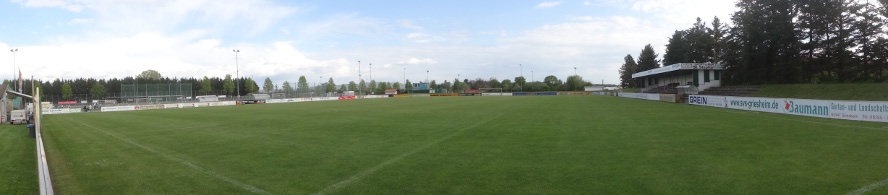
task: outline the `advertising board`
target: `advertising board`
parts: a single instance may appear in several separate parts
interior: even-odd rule
[[[888,122],[888,102],[866,101],[817,100],[803,99],[781,98],[738,97],[731,96],[718,96],[690,95],[687,104],[744,110],[796,115],[840,119],[879,122]]]
[[[104,112],[124,111],[130,111],[137,110],[136,107],[137,106],[109,106],[111,107],[105,106],[107,107],[101,107],[101,111]]]
[[[655,101],[659,101],[660,100],[660,96],[659,94],[639,93],[619,93],[619,97],[631,98],[638,99],[651,100]]]

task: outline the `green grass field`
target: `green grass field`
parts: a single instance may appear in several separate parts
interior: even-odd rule
[[[548,97],[442,97],[377,99],[122,112],[47,115],[44,120],[44,137],[56,192],[63,194],[393,194],[843,194],[888,179],[888,124],[825,119],[740,111],[603,96],[552,96]],[[888,193],[888,186],[879,186],[869,193]]]
[[[36,146],[35,139],[28,137],[28,132],[25,125],[0,125],[0,194],[8,195],[25,194],[37,194],[38,190],[36,156]]]
[[[760,97],[791,98],[813,99],[836,100],[855,100],[878,101],[888,101],[888,83],[846,83],[844,84],[794,84],[772,85],[763,85],[763,89],[753,94],[753,96]]]

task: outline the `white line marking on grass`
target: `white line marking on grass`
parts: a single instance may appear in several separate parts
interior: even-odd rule
[[[371,174],[388,165],[392,164],[401,160],[408,156],[422,151],[458,135],[460,133],[503,116],[501,113],[500,115],[464,128],[447,135],[439,139],[410,151],[397,156],[383,162],[377,165],[352,176],[346,179],[334,184],[327,187],[313,194],[318,195],[326,194],[347,186],[354,182],[359,180],[366,176]]]
[[[253,186],[236,180],[222,175],[194,164],[188,161],[183,159],[177,158],[173,156],[154,149],[127,139],[113,133],[109,132],[88,124],[75,120],[68,120],[74,121],[83,125],[91,128],[111,136],[128,143],[164,157],[170,160],[176,161],[189,167],[195,170],[199,171],[227,182],[243,188],[251,192],[259,194],[270,194],[263,190]]]
[[[888,179],[886,179],[869,185],[851,192],[850,192],[845,195],[858,195],[863,194],[869,191],[882,186],[888,185]]]

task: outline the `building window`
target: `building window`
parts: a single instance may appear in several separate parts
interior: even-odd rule
[[[714,80],[720,80],[720,71],[716,70],[714,72]]]
[[[704,82],[710,82],[710,74],[709,70],[705,70],[703,71],[704,75]]]

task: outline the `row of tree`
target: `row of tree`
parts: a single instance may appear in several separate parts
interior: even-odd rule
[[[233,78],[229,74],[223,78],[213,77],[193,78],[172,78],[164,77],[158,72],[154,70],[147,70],[134,77],[103,79],[84,78],[70,79],[57,79],[50,81],[23,79],[23,87],[19,90],[26,94],[33,94],[30,85],[40,86],[42,97],[56,97],[60,100],[73,100],[77,99],[88,100],[107,98],[117,98],[123,96],[122,85],[140,85],[177,83],[181,85],[186,85],[185,90],[191,91],[193,95],[227,95],[232,96],[245,95],[253,93],[282,93],[292,96],[299,94],[312,94],[341,93],[345,91],[359,91],[366,94],[374,93],[383,94],[386,89],[402,89],[402,83],[398,82],[378,82],[372,79],[369,83],[362,80],[358,83],[351,81],[347,84],[337,85],[331,77],[325,82],[310,86],[305,76],[300,76],[296,83],[283,82],[282,86],[277,86],[269,77],[265,79],[261,87],[251,78]],[[592,85],[578,76],[568,76],[566,83],[552,75],[543,78],[545,80],[527,83],[523,76],[516,77],[514,81],[507,79],[500,81],[495,78],[470,80],[466,79],[462,81],[455,79],[451,82],[445,81],[440,84],[433,80],[428,85],[431,90],[440,89],[447,91],[462,91],[468,89],[491,88],[501,88],[505,91],[546,91],[555,90],[566,91],[583,90],[583,86]],[[413,85],[407,84],[403,89],[413,91]],[[15,83],[15,81],[5,80],[5,84]],[[408,79],[405,83],[411,83]]]
[[[738,0],[735,5],[739,10],[732,15],[733,26],[725,25],[716,16],[709,25],[699,19],[688,29],[675,31],[669,40],[661,62],[665,65],[688,62],[702,62],[721,63],[726,66],[723,76],[725,84],[808,83],[868,82],[884,82],[888,73],[888,9],[883,5],[888,4],[888,0],[873,1],[863,0]],[[620,70],[621,85],[625,87],[634,87],[635,83],[631,78],[631,74],[659,67],[659,63],[650,63],[649,57],[658,55],[647,44],[637,60],[628,55],[624,58],[624,63]]]

